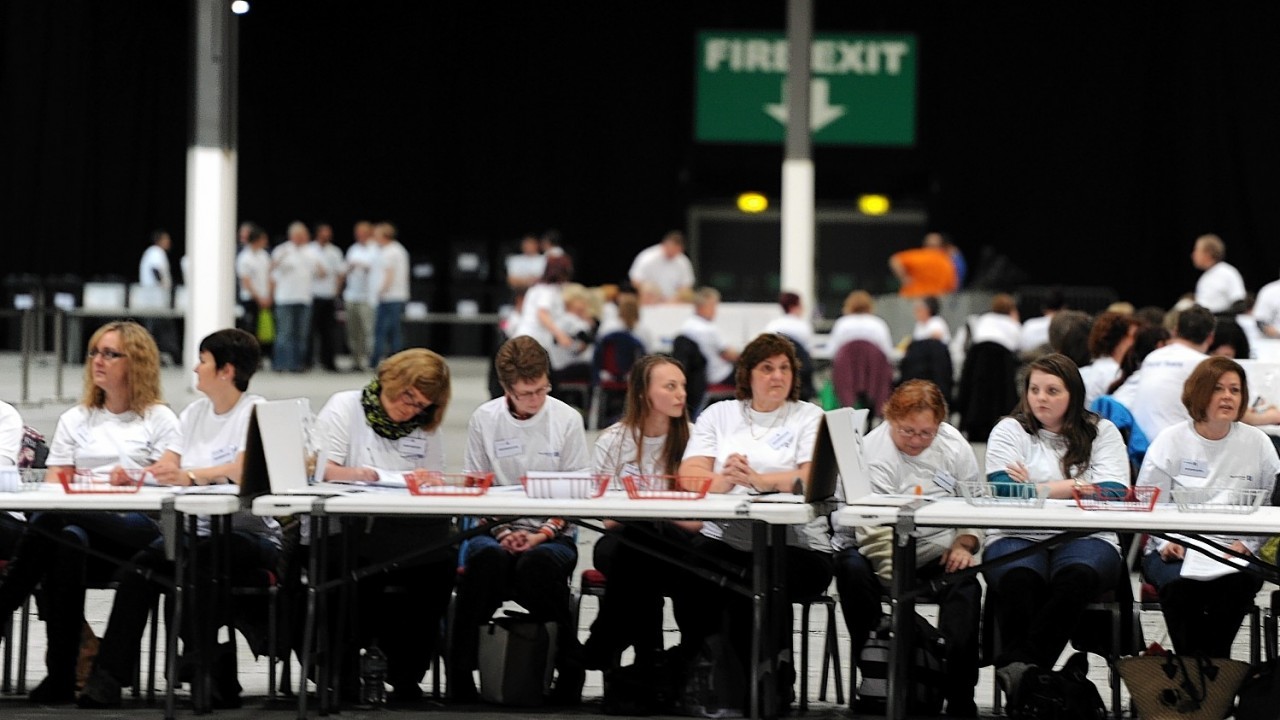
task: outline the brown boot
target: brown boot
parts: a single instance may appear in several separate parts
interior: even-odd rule
[[[76,684],[77,690],[82,690],[93,669],[95,660],[99,650],[100,642],[87,622],[82,627],[79,655],[76,667]]]

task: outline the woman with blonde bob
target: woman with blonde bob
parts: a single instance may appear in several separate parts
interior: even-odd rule
[[[1280,460],[1266,433],[1241,421],[1248,409],[1249,392],[1245,373],[1239,363],[1224,357],[1211,357],[1202,361],[1185,381],[1181,399],[1192,419],[1161,430],[1147,451],[1138,478],[1138,485],[1160,487],[1160,501],[1172,502],[1171,492],[1203,493],[1204,502],[1227,502],[1229,494],[1262,492],[1269,499],[1280,467]],[[1221,547],[1248,556],[1256,555],[1263,538],[1233,535],[1224,527],[1224,533],[1210,537],[1219,548],[1190,543],[1178,538],[1150,538],[1144,551],[1143,574],[1159,591],[1162,611],[1175,649],[1180,655],[1230,658],[1233,640],[1261,585],[1262,578],[1217,561],[1228,557]]]
[[[379,518],[368,526],[362,523],[353,546],[357,566],[392,560],[431,545],[442,545],[437,551],[407,560],[393,569],[359,581],[356,641],[344,660],[348,682],[354,680],[355,652],[376,642],[388,659],[387,681],[392,687],[391,700],[403,703],[417,702],[422,695],[419,683],[436,651],[440,623],[451,596],[457,564],[457,549],[446,542],[453,528],[450,518]],[[380,471],[416,474],[418,480],[427,480],[427,472],[445,470],[444,440],[438,432],[451,398],[451,372],[443,357],[429,350],[418,348],[398,352],[379,363],[376,377],[362,389],[335,393],[317,415],[316,431],[329,458],[324,471],[324,481],[378,481]],[[387,585],[401,586],[405,592],[388,595],[383,592]]]
[[[126,482],[126,470],[138,471],[151,465],[180,443],[179,419],[161,400],[158,349],[150,333],[134,322],[118,321],[105,324],[88,342],[83,400],[60,417],[47,458],[49,480],[56,483],[61,475],[79,470],[110,476],[113,482]],[[30,694],[31,701],[43,704],[63,704],[75,701],[77,663],[84,620],[85,585],[109,581],[118,564],[88,556],[89,549],[123,562],[161,536],[157,523],[143,513],[89,513],[45,512],[35,514],[0,587],[0,616],[15,611],[39,583],[43,589],[42,615],[47,623],[48,648],[46,654],[47,676]]]
[[[833,324],[829,337],[828,343],[832,356],[844,345],[855,340],[864,340],[873,344],[888,357],[893,354],[893,343],[890,329],[885,321],[874,314],[875,304],[871,294],[862,290],[855,290],[848,295],[843,306],[843,315]]]

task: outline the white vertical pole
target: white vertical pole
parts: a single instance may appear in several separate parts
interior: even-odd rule
[[[787,99],[787,122],[782,176],[780,281],[782,289],[797,292],[807,308],[814,308],[815,297],[814,208],[815,203],[814,168],[811,157],[810,116],[810,53],[813,17],[812,0],[789,0],[787,26],[788,50]]]

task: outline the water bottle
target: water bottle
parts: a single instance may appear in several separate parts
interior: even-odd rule
[[[385,703],[385,683],[387,668],[387,658],[374,642],[368,648],[361,650],[361,699],[363,704],[369,706],[378,706]]]

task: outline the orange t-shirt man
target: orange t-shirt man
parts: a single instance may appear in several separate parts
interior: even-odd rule
[[[914,298],[941,295],[953,292],[958,284],[954,265],[945,251],[937,248],[923,247],[899,252],[890,257],[890,266],[901,281],[900,296],[908,298]]]

